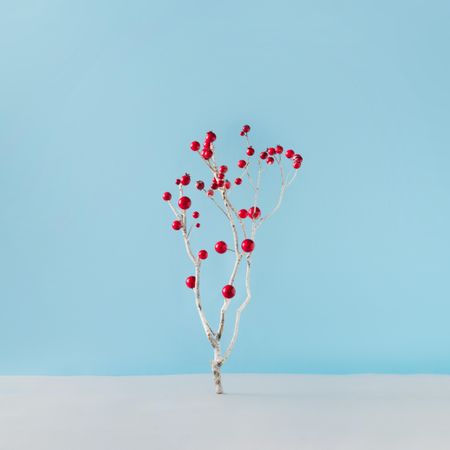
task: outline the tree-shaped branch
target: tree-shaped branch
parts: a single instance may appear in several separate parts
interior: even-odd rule
[[[195,187],[210,199],[212,203],[226,218],[230,225],[232,237],[232,248],[228,248],[227,242],[219,241],[215,244],[215,251],[221,255],[231,251],[235,257],[234,265],[227,284],[222,288],[223,302],[220,313],[217,331],[214,331],[207,319],[201,302],[201,263],[208,258],[208,252],[204,249],[199,250],[196,256],[193,252],[190,239],[194,224],[188,227],[187,213],[192,203],[190,198],[184,194],[184,187],[191,185],[191,178],[188,173],[176,180],[179,191],[176,207],[172,202],[172,194],[168,192],[163,193],[163,199],[167,202],[175,216],[172,226],[175,231],[181,231],[187,254],[193,265],[195,274],[186,278],[186,286],[194,291],[195,303],[204,332],[213,349],[213,358],[211,364],[217,394],[223,393],[221,378],[221,367],[230,356],[237,340],[241,315],[251,299],[250,273],[252,265],[251,258],[255,245],[255,236],[259,227],[279,209],[287,189],[294,180],[303,160],[302,156],[290,149],[285,151],[282,146],[270,147],[260,153],[258,158],[248,139],[250,125],[244,125],[241,132],[246,141],[246,158],[238,161],[237,165],[242,173],[233,181],[236,188],[242,184],[245,177],[253,193],[253,202],[248,209],[236,209],[230,198],[232,184],[226,177],[228,166],[216,164],[216,152],[215,147],[216,135],[211,131],[207,132],[202,150],[199,142],[192,141],[190,148],[197,153],[213,176],[208,190],[203,180],[196,181]],[[262,217],[259,202],[262,175],[266,167],[278,164],[280,175],[280,190],[278,200],[272,210]],[[241,304],[237,307],[231,339],[222,353],[221,346],[227,313],[232,299],[236,296],[235,281],[243,260],[245,261],[245,297]],[[287,178],[283,167],[283,161],[290,161],[294,172]],[[256,161],[257,167],[256,178],[251,174],[250,167]],[[192,217],[198,220],[199,212],[193,211]],[[197,222],[194,227],[199,228],[201,223]]]

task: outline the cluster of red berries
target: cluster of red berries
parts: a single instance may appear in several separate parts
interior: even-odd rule
[[[253,220],[259,219],[261,215],[261,211],[259,207],[253,206],[248,209],[240,209],[238,212],[238,216],[242,219],[249,218]]]
[[[251,128],[249,125],[244,125],[241,130],[240,135],[243,136],[247,135]]]
[[[213,143],[216,139],[216,135],[213,131],[209,131],[206,133],[205,140],[203,146],[203,148],[200,154],[203,159],[208,160],[213,156]],[[201,146],[199,142],[197,141],[193,141],[190,146],[191,150],[196,151],[200,150]]]
[[[190,184],[191,180],[190,174],[186,173],[184,175],[179,178],[176,179],[175,184],[177,185],[181,185],[186,186]]]

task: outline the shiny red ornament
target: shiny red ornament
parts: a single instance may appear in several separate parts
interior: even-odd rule
[[[198,211],[194,211],[192,214],[192,217],[195,219],[197,219],[200,215]]]
[[[291,149],[290,149],[285,152],[285,156],[290,159],[291,158],[294,156],[295,152]]]
[[[260,217],[261,213],[261,211],[259,207],[250,207],[247,212],[249,217],[254,220]]]
[[[203,159],[208,160],[212,157],[213,153],[212,150],[206,148],[202,150],[201,155]]]
[[[266,159],[268,155],[267,152],[264,151],[260,153],[260,157],[263,161],[264,160]]]
[[[266,160],[266,162],[268,165],[272,165],[274,162],[274,158],[270,156],[270,158],[269,156]]]
[[[236,293],[234,286],[230,285],[225,285],[222,290],[222,294],[225,298],[230,299],[234,297]]]
[[[172,228],[177,231],[181,229],[182,228],[182,224],[181,221],[177,220],[174,220],[172,224]]]
[[[195,287],[196,281],[196,277],[194,276],[190,276],[186,278],[185,282],[187,287],[191,289],[193,289]]]
[[[238,213],[238,216],[242,219],[244,219],[248,217],[248,211],[245,209],[240,209]]]
[[[253,147],[249,146],[251,147],[248,147],[246,152],[248,156],[252,156],[254,154],[255,150],[254,151]]]
[[[276,153],[278,154],[282,154],[284,149],[283,148],[281,145],[277,145],[276,148]]]
[[[199,179],[196,183],[196,188],[199,190],[203,190],[204,188],[204,182],[200,180]]]
[[[227,250],[227,246],[226,242],[222,241],[218,241],[215,245],[215,249],[217,253],[222,254],[226,252]]]
[[[199,259],[203,260],[207,259],[208,255],[208,252],[207,251],[203,249],[198,252],[198,255]]]
[[[178,205],[181,209],[186,210],[190,208],[191,204],[191,200],[189,197],[185,196],[181,197],[180,197],[178,201]]]
[[[241,247],[243,251],[248,253],[253,251],[255,247],[255,244],[253,240],[249,239],[242,240]]]
[[[180,178],[181,184],[185,186],[190,184],[191,179],[190,175],[186,173],[185,175],[184,175]]]
[[[235,183],[236,185],[240,185],[242,183],[242,179],[238,177],[238,178],[235,179]]]
[[[200,143],[198,141],[194,141],[192,142],[191,142],[190,146],[191,150],[196,151],[198,151],[200,148]]]
[[[247,164],[245,160],[239,160],[238,163],[238,167],[241,168],[245,168]]]
[[[209,130],[206,134],[206,139],[211,142],[214,142],[216,139],[216,134],[214,132],[210,131]]]
[[[163,200],[166,201],[167,201],[171,200],[172,196],[170,192],[164,192],[162,196]]]

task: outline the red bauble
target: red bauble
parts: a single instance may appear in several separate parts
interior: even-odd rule
[[[218,241],[215,245],[215,249],[217,253],[222,254],[226,252],[227,250],[227,246],[226,242],[222,241]]]
[[[290,149],[286,151],[285,156],[290,159],[291,158],[294,156],[295,152],[291,149]]]
[[[186,210],[190,208],[191,204],[191,200],[189,197],[185,196],[181,197],[180,197],[178,201],[178,205],[181,209]]]
[[[245,160],[239,160],[238,163],[238,167],[241,168],[245,168],[247,164]]]
[[[203,249],[199,251],[198,254],[199,259],[203,260],[207,259],[208,255],[208,252],[205,250]]]
[[[253,155],[255,151],[254,151],[253,147],[249,146],[251,147],[248,147],[246,152],[248,156],[252,156]]]
[[[259,207],[250,207],[248,210],[248,216],[252,219],[254,220],[260,217],[261,213],[261,212]]]
[[[170,192],[164,192],[162,197],[164,201],[168,201],[171,200],[172,196]]]
[[[185,282],[187,287],[191,289],[193,289],[195,287],[196,281],[196,277],[194,276],[190,276],[186,278]]]
[[[212,157],[213,153],[212,150],[206,148],[202,150],[201,155],[203,159],[208,160]]]
[[[270,158],[269,156],[266,160],[266,162],[268,165],[272,165],[274,162],[274,158],[270,156]]]
[[[200,143],[197,141],[193,141],[190,146],[191,150],[196,151],[198,151],[200,148]]]
[[[268,155],[267,152],[264,151],[260,153],[260,158],[264,160],[266,159]]]
[[[200,216],[199,212],[198,211],[194,211],[192,214],[192,217],[196,219]]]
[[[182,176],[180,180],[182,185],[187,186],[185,185],[189,185],[191,180],[190,175],[186,173],[186,174]]]
[[[240,209],[238,213],[238,216],[243,219],[247,218],[248,216],[248,211],[245,209]]]
[[[225,285],[222,290],[222,294],[225,298],[230,299],[234,297],[236,293],[234,286],[230,285]]]
[[[249,125],[245,125],[242,127],[242,131],[245,133],[248,133],[250,131],[251,127]]]
[[[238,177],[238,178],[235,179],[235,183],[236,185],[240,185],[242,183],[242,179]]]
[[[206,134],[206,139],[211,142],[214,142],[216,139],[216,134],[214,132],[210,131],[209,130]]]
[[[281,145],[277,145],[276,148],[276,153],[278,154],[282,154],[283,152],[283,147]]]
[[[200,180],[196,182],[196,188],[199,190],[203,190],[204,188],[204,182]]]
[[[223,165],[219,167],[219,172],[220,174],[224,174],[228,171],[228,167],[225,165]]]
[[[177,220],[174,220],[172,224],[172,228],[177,231],[181,229],[182,228],[182,224],[181,221]]]
[[[255,244],[253,240],[249,239],[242,240],[241,247],[244,252],[251,252],[254,250],[255,246]]]
[[[271,155],[271,156],[275,154],[276,152],[275,148],[268,148],[267,151],[268,154]]]

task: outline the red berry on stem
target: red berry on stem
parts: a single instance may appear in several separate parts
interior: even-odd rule
[[[264,151],[260,153],[260,157],[263,161],[264,160],[266,159],[268,155],[267,152]]]
[[[196,225],[196,228],[200,228],[200,223],[196,223],[195,227]]]
[[[243,131],[241,131],[240,134],[240,136],[245,136],[245,132]]]
[[[245,133],[248,133],[250,131],[251,127],[249,125],[245,125],[242,127],[242,131]]]
[[[200,180],[199,179],[196,183],[196,188],[199,190],[203,190],[204,188],[204,182]]]
[[[236,185],[240,185],[242,183],[242,179],[238,177],[238,178],[235,179],[235,183]]]
[[[170,192],[164,192],[162,197],[164,201],[168,201],[171,200],[172,196]]]
[[[230,285],[225,285],[222,290],[222,294],[225,298],[230,299],[234,297],[236,293],[234,286]]]
[[[251,252],[254,250],[255,246],[255,244],[253,240],[249,239],[242,240],[241,247],[244,252]]]
[[[239,160],[238,163],[238,167],[241,168],[245,168],[247,164],[245,160]]]
[[[200,215],[198,211],[195,211],[192,213],[192,217],[196,219],[196,217],[197,219]]]
[[[176,185],[180,185],[181,181],[180,179],[176,179],[175,183]]]
[[[286,151],[285,156],[290,159],[291,158],[294,156],[295,152],[291,149],[290,149]]]
[[[210,197],[214,196],[214,191],[211,189],[209,189],[207,193],[208,196]]]
[[[248,147],[246,152],[248,156],[252,156],[253,155],[255,151],[254,151],[253,147],[249,146],[251,147]]]
[[[223,187],[225,183],[223,179],[219,179],[221,180],[218,180],[217,184],[219,188]]]
[[[283,147],[281,145],[277,145],[276,148],[276,153],[278,154],[282,154],[283,152]]]
[[[260,217],[261,213],[261,212],[259,207],[250,207],[248,210],[248,216],[252,219],[254,220]]]
[[[299,154],[295,154],[293,158],[294,161],[299,161],[301,163],[303,161],[303,157]]]
[[[228,167],[225,165],[223,165],[219,167],[219,173],[224,174],[228,171]]]
[[[231,184],[229,180],[226,180],[224,185],[226,189],[230,189],[231,188]]]
[[[195,287],[196,281],[196,277],[194,276],[190,276],[186,278],[185,282],[187,287],[191,289],[193,289]]]
[[[172,228],[177,231],[181,229],[182,228],[182,224],[181,221],[177,220],[174,220],[172,224]]]
[[[191,180],[190,175],[186,173],[186,174],[182,176],[180,180],[182,185],[187,186],[185,185],[189,185]]]
[[[267,149],[267,153],[272,156],[272,154],[273,156],[276,152],[275,148],[272,147]]]
[[[216,139],[216,134],[214,132],[210,131],[209,130],[206,134],[206,139],[211,142],[214,142]]]
[[[227,250],[227,246],[226,242],[222,241],[218,241],[215,245],[215,249],[217,253],[222,254],[226,252]]]
[[[197,141],[193,141],[190,146],[191,150],[196,151],[198,151],[200,148],[200,143]]]
[[[268,165],[272,165],[274,162],[274,158],[270,156],[270,158],[269,156],[266,160],[266,162]]]
[[[206,260],[208,256],[208,252],[205,250],[203,249],[199,251],[198,254],[199,259]]]
[[[225,175],[224,173],[219,173],[216,175],[217,179],[224,179]]]
[[[240,209],[238,213],[238,216],[243,219],[247,218],[248,216],[248,211],[245,209]]]
[[[213,153],[210,149],[203,149],[201,153],[202,158],[206,160],[208,160],[212,157]]]
[[[191,200],[189,197],[185,196],[181,197],[180,197],[178,201],[178,205],[181,209],[186,210],[190,208],[191,204]]]
[[[299,161],[294,161],[293,164],[293,168],[297,170],[298,169],[301,167],[302,163]]]

